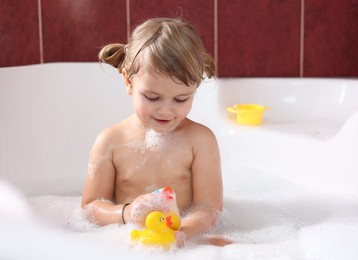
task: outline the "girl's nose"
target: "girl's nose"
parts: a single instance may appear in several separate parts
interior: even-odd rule
[[[169,116],[173,114],[173,110],[172,105],[168,102],[164,102],[160,104],[158,108],[158,114],[162,116]]]

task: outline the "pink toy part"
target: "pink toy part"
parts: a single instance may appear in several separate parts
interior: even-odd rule
[[[165,211],[166,213],[171,212],[173,212],[179,215],[179,210],[177,206],[176,199],[176,195],[174,191],[171,187],[165,187],[163,188],[154,190],[153,193],[153,194],[158,195],[161,200],[165,200],[163,202],[168,205],[168,210]]]
[[[175,193],[171,187],[165,187],[163,188],[154,190],[153,194],[159,194],[164,195],[162,196],[168,200],[171,200],[176,198],[175,195]]]
[[[171,190],[173,189],[169,187],[165,187],[164,189],[163,187],[162,194],[166,199],[170,200],[174,199],[175,194],[173,190]]]

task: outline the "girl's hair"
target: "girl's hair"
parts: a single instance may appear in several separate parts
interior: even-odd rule
[[[99,53],[99,57],[100,61],[110,64],[121,72],[125,68],[130,78],[140,70],[155,71],[170,76],[174,80],[178,80],[189,86],[194,85],[199,86],[205,74],[209,79],[215,75],[215,66],[212,58],[206,51],[201,40],[196,31],[190,24],[180,19],[161,18],[148,19],[147,21],[135,28],[131,36],[127,45],[117,43],[104,46]]]

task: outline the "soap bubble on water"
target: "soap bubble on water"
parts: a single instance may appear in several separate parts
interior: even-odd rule
[[[177,259],[194,259],[198,257],[208,259],[346,259],[358,259],[358,248],[355,243],[358,239],[358,202],[345,200],[331,196],[314,194],[294,186],[285,184],[268,189],[266,186],[262,188],[262,192],[258,189],[253,193],[225,196],[224,201],[225,208],[218,226],[211,232],[221,234],[233,240],[234,244],[221,248],[199,245],[191,239],[183,249],[166,252],[162,252],[157,249],[149,249],[133,246],[130,237],[130,231],[136,228],[131,225],[111,225],[104,227],[97,227],[83,218],[80,206],[81,197],[42,196],[29,198],[30,204],[36,214],[47,221],[53,223],[73,236],[113,246],[121,255],[125,254],[129,257],[136,252],[142,252],[146,255],[163,259],[173,255]]]

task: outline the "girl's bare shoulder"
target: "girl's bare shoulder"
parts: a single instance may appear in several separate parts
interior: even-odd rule
[[[122,142],[126,134],[126,131],[128,131],[130,120],[129,118],[126,119],[120,122],[110,126],[104,129],[100,132],[96,138],[95,143],[96,146],[108,147]]]
[[[208,140],[216,140],[215,136],[212,130],[206,126],[197,122],[187,119],[187,135],[191,138],[198,141],[204,141],[204,142]]]

